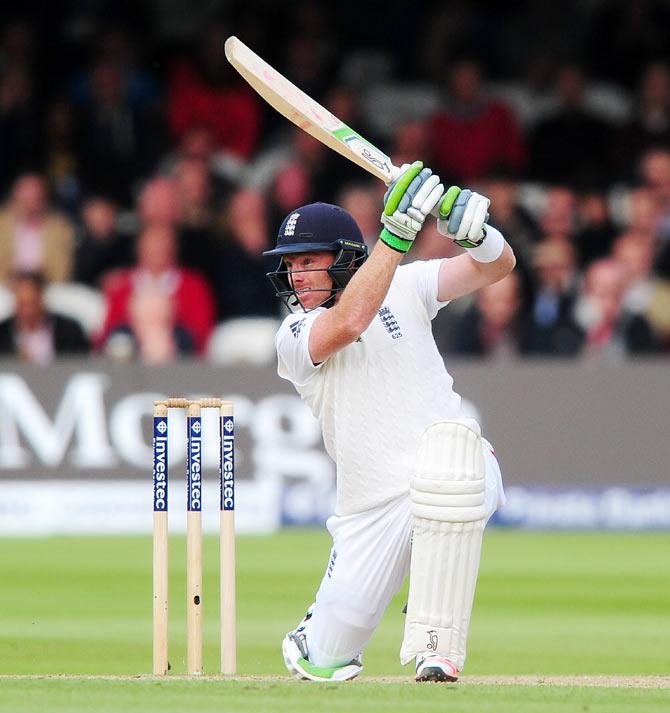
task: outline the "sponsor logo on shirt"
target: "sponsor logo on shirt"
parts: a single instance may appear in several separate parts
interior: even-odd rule
[[[290,325],[290,328],[294,338],[298,338],[301,332],[302,328],[304,324],[307,320],[307,318],[302,318],[301,320]]]
[[[296,212],[291,215],[287,221],[284,234],[286,236],[294,236],[296,224],[300,214]]]
[[[384,306],[379,311],[379,316],[384,327],[390,336],[395,340],[403,336],[395,317],[388,306]]]

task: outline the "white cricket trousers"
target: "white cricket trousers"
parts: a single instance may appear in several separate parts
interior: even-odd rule
[[[327,521],[327,528],[334,539],[329,562],[317,594],[312,616],[306,626],[307,646],[311,663],[318,666],[331,667],[347,663],[361,654],[379,623],[392,598],[400,589],[409,571],[412,520],[409,493],[371,510],[351,515],[330,517]],[[500,469],[490,444],[483,440],[486,470],[486,493],[487,519],[505,500]]]

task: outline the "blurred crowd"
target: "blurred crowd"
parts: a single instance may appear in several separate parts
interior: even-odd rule
[[[288,7],[252,1],[210,3],[218,12],[189,12],[178,3],[54,3],[50,11],[0,14],[0,353],[44,365],[61,355],[91,353],[119,360],[163,364],[190,354],[219,364],[272,361],[272,337],[281,311],[264,274],[276,266],[264,256],[284,215],[298,205],[317,200],[339,203],[353,214],[371,248],[377,238],[384,186],[274,113],[229,67],[222,48],[227,35],[237,34],[309,94],[388,153],[396,165],[421,158],[449,182],[479,190],[491,199],[490,223],[501,229],[516,252],[519,268],[506,279],[442,310],[433,326],[442,353],[487,358],[539,357],[620,360],[635,355],[670,355],[670,4],[649,0],[560,4],[522,2],[506,10],[493,3],[430,2],[403,8],[381,42],[374,11],[344,1],[335,16],[325,3],[302,1]],[[425,227],[408,259],[450,256],[459,252],[430,225]],[[360,17],[355,29],[341,25],[347,9]],[[412,48],[403,35],[403,23],[413,21]]]

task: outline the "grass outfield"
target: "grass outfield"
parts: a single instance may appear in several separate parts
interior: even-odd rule
[[[151,538],[78,538],[4,539],[0,547],[0,711],[185,711],[306,711],[320,705],[325,711],[430,710],[447,703],[450,711],[670,711],[670,599],[669,536],[665,534],[547,534],[491,531],[487,533],[471,633],[466,676],[457,686],[406,685],[410,671],[399,666],[397,653],[402,633],[402,594],[394,601],[366,653],[364,675],[359,683],[313,686],[286,680],[279,645],[284,632],[296,624],[318,583],[330,546],[325,534],[291,530],[272,537],[244,537],[238,539],[238,594],[239,674],[248,680],[184,680],[185,610],[184,539],[171,539],[171,679],[158,681],[147,675],[151,669]],[[218,663],[218,541],[206,539],[203,602],[205,621],[205,671],[215,674]]]

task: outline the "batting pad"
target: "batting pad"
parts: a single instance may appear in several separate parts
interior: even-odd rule
[[[439,422],[428,427],[422,437],[417,456],[416,476],[412,478],[410,494],[414,521],[410,573],[410,585],[404,639],[401,651],[401,662],[406,664],[418,654],[437,653],[448,658],[461,670],[465,661],[466,642],[478,572],[483,531],[486,520],[485,495],[485,468],[481,437],[475,430],[459,422]]]

